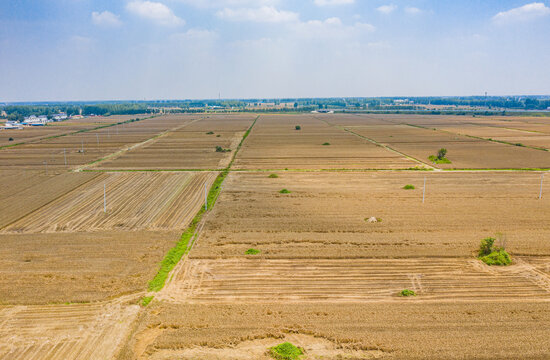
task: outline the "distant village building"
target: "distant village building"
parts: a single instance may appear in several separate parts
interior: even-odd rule
[[[60,113],[52,115],[52,119],[57,122],[58,121],[62,121],[68,119],[68,117],[66,113]]]
[[[285,109],[294,108],[294,102],[284,102],[280,103],[270,102],[258,102],[256,103],[248,103],[246,107],[248,109],[259,109],[263,110],[268,109]]]
[[[23,122],[22,123],[23,125],[34,126],[43,126],[52,121],[51,119],[50,121],[46,115],[34,116],[36,115],[32,115],[28,117],[25,117]]]
[[[23,127],[19,122],[13,121],[7,121],[3,127],[1,127],[1,129],[8,130],[19,130],[23,129]]]

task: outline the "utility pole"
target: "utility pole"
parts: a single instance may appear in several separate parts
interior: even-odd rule
[[[97,133],[96,132],[96,137],[98,149],[99,149],[99,137]]]
[[[47,176],[48,174],[47,161],[44,161],[45,168],[45,172]]]
[[[82,139],[82,143],[81,147],[82,145],[81,149],[81,153],[85,153],[84,152],[83,140]]]
[[[106,213],[106,185],[104,182],[104,213]]]
[[[67,165],[66,150],[64,147],[64,163],[66,167]]]

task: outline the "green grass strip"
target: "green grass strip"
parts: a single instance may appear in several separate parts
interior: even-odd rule
[[[260,116],[258,115],[254,120],[250,127],[247,130],[243,136],[235,151],[234,152],[230,162],[225,170],[229,170],[232,166],[235,160],[237,155],[243,144],[243,143],[250,133]]]
[[[148,306],[149,303],[153,300],[154,296],[146,296],[142,298],[140,302],[140,305],[144,307]]]
[[[166,280],[170,272],[181,259],[190,249],[190,245],[196,234],[197,227],[206,212],[205,208],[201,207],[199,211],[195,216],[188,227],[182,235],[175,247],[169,250],[164,259],[161,261],[159,270],[155,277],[149,283],[148,291],[158,292],[164,287]],[[207,196],[208,209],[211,209],[214,205],[221,190],[221,186],[229,171],[222,171],[215,180],[210,189]]]

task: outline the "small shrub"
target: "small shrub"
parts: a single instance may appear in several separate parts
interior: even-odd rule
[[[499,249],[498,251],[493,252],[488,255],[481,257],[480,258],[481,261],[490,266],[506,266],[511,264],[512,262],[510,255],[503,249]]]
[[[329,146],[331,144],[327,142],[326,142],[321,145],[325,146]]]
[[[478,252],[478,256],[481,257],[491,254],[493,251],[493,246],[496,239],[491,237],[490,237],[483,239],[480,243],[480,247]]]
[[[218,137],[218,138],[222,136],[218,134],[218,135],[215,136]]]
[[[521,143],[515,143],[515,146],[521,147],[525,147],[525,145]]]
[[[216,146],[216,152],[221,152],[223,153],[232,151],[230,149],[226,149],[221,147],[222,146]]]
[[[301,130],[301,126],[300,125],[296,125],[295,128],[295,130]]]
[[[408,184],[404,186],[403,189],[408,190],[414,190],[415,188],[415,186],[413,185]]]
[[[415,295],[417,295],[414,290],[405,289],[401,291],[399,295],[403,297],[417,296]]]
[[[481,241],[480,246],[478,253],[478,258],[486,264],[490,266],[506,266],[511,264],[512,260],[510,256],[504,248],[505,242],[503,235],[500,235],[501,239],[501,247],[497,246],[494,246],[495,238],[490,237],[486,238]]]
[[[147,297],[143,297],[140,302],[141,306],[145,307],[153,300],[154,296],[145,296]]]
[[[256,255],[260,253],[261,251],[257,249],[251,248],[249,249],[244,253],[247,255]]]
[[[280,177],[276,174],[271,174],[267,177],[270,178],[277,178]]]
[[[284,194],[289,194],[292,192],[286,189],[283,189],[279,191],[279,193]]]
[[[434,163],[439,164],[451,164],[451,162],[449,159],[445,158],[440,159],[436,156],[434,155],[430,155],[428,159]]]
[[[8,141],[14,141],[14,138],[12,137],[10,137]]]
[[[281,360],[298,360],[304,353],[303,349],[296,346],[289,342],[286,342],[279,345],[270,348],[269,353],[274,359]]]
[[[205,134],[209,135],[213,135],[215,133],[212,131],[210,131]]]

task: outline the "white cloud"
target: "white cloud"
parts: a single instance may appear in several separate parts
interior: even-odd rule
[[[245,21],[269,23],[277,23],[298,21],[299,17],[298,13],[282,10],[278,10],[274,7],[270,6],[265,6],[258,8],[245,8],[237,9],[225,8],[217,12],[216,14],[219,18],[234,21]]]
[[[389,4],[391,5],[384,5],[377,8],[377,12],[378,11],[384,14],[389,14],[396,10],[397,8],[397,6],[393,4]]]
[[[170,8],[163,4],[158,2],[146,1],[141,1],[133,1],[128,3],[126,7],[128,11],[136,15],[150,20],[162,25],[171,26],[176,26],[186,24],[184,20],[176,16]]]
[[[422,13],[423,11],[421,9],[414,7],[406,7],[405,10],[406,13],[410,15],[417,15]]]
[[[502,24],[522,22],[530,21],[550,14],[550,8],[543,3],[537,3],[535,2],[516,8],[506,11],[500,12],[493,17],[493,21],[496,23]]]
[[[108,11],[107,11],[100,12],[92,12],[92,21],[95,25],[109,27],[117,27],[121,25],[122,23],[119,18],[119,16],[112,13]]]
[[[343,5],[347,5],[352,4],[356,1],[354,0],[314,0],[314,3],[318,6],[326,6]]]

